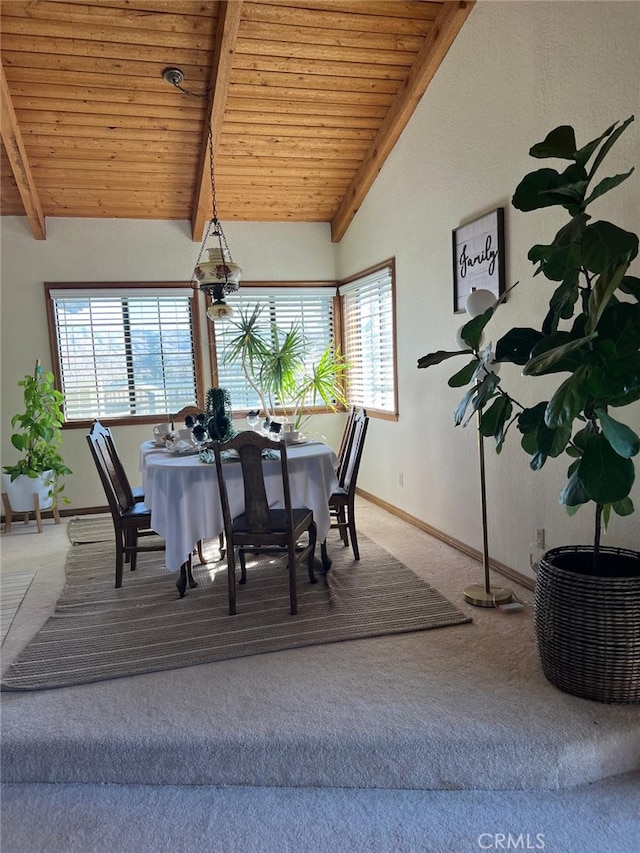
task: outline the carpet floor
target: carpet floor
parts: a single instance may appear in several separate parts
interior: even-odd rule
[[[2,577],[1,588],[0,623],[0,633],[3,642],[7,634],[18,610],[36,574],[34,571],[8,573]]]
[[[167,573],[161,553],[140,554],[136,573],[126,572],[122,589],[113,587],[114,546],[112,525],[87,519],[70,524],[70,540],[77,543],[71,547],[66,566],[66,583],[55,612],[4,675],[2,689],[29,690],[67,686],[206,663],[256,654],[369,637],[425,630],[471,622],[471,618],[377,544],[362,536],[360,561],[354,561],[351,549],[334,549],[332,569],[325,575],[317,561],[318,583],[311,585],[304,566],[298,572],[298,615],[289,615],[288,575],[285,560],[263,558],[248,564],[248,584],[238,586],[238,615],[228,616],[225,561],[194,567],[197,589],[188,589],[185,598],[179,599],[174,583],[175,575]]]

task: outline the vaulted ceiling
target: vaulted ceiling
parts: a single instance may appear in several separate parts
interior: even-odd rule
[[[27,215],[35,238],[46,239],[46,217],[128,218],[191,220],[193,240],[200,240],[212,213],[209,126],[213,136],[217,215],[224,220],[330,222],[333,241],[340,240],[472,8],[474,0],[228,0],[5,0],[0,7],[2,130],[0,201],[3,215]],[[166,68],[179,68],[184,76],[180,89],[163,79]]]

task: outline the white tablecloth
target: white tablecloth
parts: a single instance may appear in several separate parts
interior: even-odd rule
[[[187,559],[200,539],[217,538],[224,528],[215,464],[201,463],[197,454],[189,455],[172,454],[149,441],[142,444],[140,450],[140,467],[142,472],[145,503],[151,510],[151,527],[166,540],[166,566],[171,571],[177,571]],[[318,542],[324,542],[331,526],[327,500],[337,486],[336,469],[338,460],[332,449],[319,442],[287,447],[292,505],[312,509],[318,530]],[[235,515],[242,513],[244,505],[241,467],[238,462],[227,462],[224,467],[231,513]],[[283,499],[279,460],[265,460],[265,481],[270,506],[280,509],[283,505]]]

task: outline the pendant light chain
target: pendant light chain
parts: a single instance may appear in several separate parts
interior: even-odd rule
[[[204,93],[194,92],[181,85],[185,76],[179,68],[166,68],[163,72],[163,79],[188,96],[203,98],[207,98],[208,140],[208,150],[211,191],[212,216],[206,228],[198,256],[192,273],[191,282],[199,281],[200,290],[216,301],[208,310],[216,309],[215,315],[209,315],[211,319],[223,319],[232,315],[232,309],[224,303],[224,296],[237,290],[240,276],[242,271],[233,261],[221,223],[218,217],[214,162],[214,144],[211,120],[213,105],[213,90],[209,87]],[[209,237],[217,238],[220,259],[214,259],[213,255],[217,250],[209,249],[210,260],[203,264],[201,262]]]
[[[223,259],[232,261],[231,255],[222,226],[217,213],[217,203],[214,164],[213,145],[213,136],[211,126],[209,129],[209,154],[210,176],[212,195],[212,204],[213,218],[209,226],[214,226],[213,236],[217,236]],[[225,267],[225,282],[226,280],[226,265]]]

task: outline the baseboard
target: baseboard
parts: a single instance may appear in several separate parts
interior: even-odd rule
[[[434,527],[402,510],[390,503],[357,487],[356,492],[365,499],[378,506],[393,515],[479,561],[482,562],[482,555],[480,551],[455,538],[448,535]],[[490,568],[502,576],[530,590],[534,590],[534,580],[512,568],[491,558],[489,562]]]
[[[58,512],[60,517],[72,517],[85,515],[102,514],[108,514],[110,511],[108,506],[99,507],[69,508],[65,509],[59,508]],[[51,510],[41,510],[42,519],[53,518],[53,514]],[[24,513],[16,511],[14,515],[19,516],[28,515],[30,520],[35,520],[35,516],[34,512]],[[0,517],[4,522],[4,512]]]
[[[393,515],[479,561],[482,562],[482,555],[480,551],[443,532],[386,501],[357,487],[356,492],[367,500]],[[534,580],[512,568],[498,561],[490,559],[490,567],[500,575],[530,590],[534,589]],[[59,510],[60,516],[76,516],[109,513],[109,507],[91,507]],[[51,511],[42,511],[42,518],[52,517]]]

